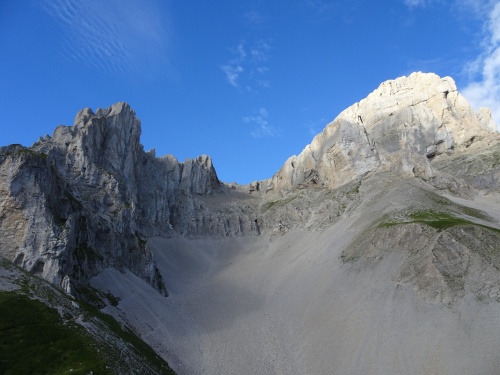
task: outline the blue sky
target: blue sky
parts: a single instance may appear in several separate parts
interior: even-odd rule
[[[223,181],[244,183],[271,177],[291,155],[297,154],[331,121],[345,108],[365,97],[383,81],[418,71],[432,72],[454,78],[459,88],[475,107],[490,106],[498,125],[500,120],[500,3],[487,0],[336,0],[243,1],[89,0],[0,0],[0,107],[2,115],[0,145],[19,143],[29,146],[42,135],[51,134],[58,124],[72,125],[75,114],[82,108],[106,107],[118,101],[127,101],[142,121],[142,142],[147,150],[155,147],[157,155],[172,154],[181,161],[203,154],[211,155],[219,176]]]

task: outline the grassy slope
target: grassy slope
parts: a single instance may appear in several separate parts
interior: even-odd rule
[[[20,288],[14,291],[0,291],[0,374],[121,374],[175,374],[164,361],[145,343],[129,329],[123,327],[109,315],[103,313],[89,304],[70,298],[44,281],[28,274],[6,261],[0,258],[0,267],[8,271],[3,274],[11,274],[5,279],[11,283],[17,284]],[[84,321],[84,326],[78,323]]]
[[[81,327],[73,323],[63,324],[62,320],[58,313],[41,302],[12,292],[0,292],[0,374],[89,374],[92,370],[93,374],[107,374],[112,372],[106,369],[106,361],[99,354],[92,340],[84,335]]]

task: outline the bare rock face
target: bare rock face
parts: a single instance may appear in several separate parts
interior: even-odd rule
[[[127,268],[147,281],[162,293],[167,293],[147,245],[146,236],[158,235],[168,237],[180,234],[187,236],[211,236],[256,233],[255,223],[249,217],[254,211],[239,207],[224,207],[216,202],[204,202],[206,196],[228,194],[227,189],[219,182],[210,158],[203,156],[181,163],[171,156],[156,158],[153,152],[145,153],[139,141],[141,128],[134,111],[126,103],[118,103],[106,109],[98,109],[95,113],[88,108],[77,113],[74,126],[58,126],[51,138],[41,139],[30,148],[15,145],[2,148],[0,152],[0,234],[1,254],[26,269],[73,293],[91,277],[107,267]]]
[[[481,109],[477,114],[458,92],[455,84],[450,77],[441,78],[434,74],[414,73],[409,76],[385,82],[364,99],[345,110],[317,136],[313,140],[299,156],[292,156],[272,179],[261,183],[266,190],[280,191],[311,186],[318,186],[334,188],[374,170],[387,170],[410,176],[432,177],[433,173],[431,162],[442,154],[450,154],[463,151],[473,145],[479,149],[482,140],[498,139],[495,126],[487,109]]]
[[[135,214],[137,198],[137,187],[135,172],[140,149],[139,144],[140,124],[126,103],[119,103],[106,110],[98,110],[96,114],[87,108],[77,115],[74,127],[59,126],[55,131],[53,137],[38,141],[29,149],[18,146],[2,149],[2,161],[0,168],[3,176],[11,175],[0,180],[5,193],[1,196],[2,217],[0,228],[5,237],[13,240],[3,244],[3,249],[8,249],[7,257],[19,265],[62,287],[69,293],[75,293],[74,288],[85,283],[87,279],[104,268],[110,266],[130,268],[161,290],[162,286],[161,280],[139,234]]]
[[[141,232],[146,236],[160,235],[166,237],[170,237],[176,233],[186,236],[202,237],[204,236],[237,235],[252,233],[252,228],[248,225],[243,229],[239,229],[239,215],[229,218],[234,212],[225,212],[226,205],[217,204],[217,201],[229,197],[229,191],[218,179],[210,158],[204,155],[194,159],[187,159],[184,163],[180,163],[171,155],[156,158],[153,152],[142,154],[141,165],[137,172],[140,180],[138,198],[139,214],[138,218],[141,228]],[[217,214],[222,210],[225,214]]]

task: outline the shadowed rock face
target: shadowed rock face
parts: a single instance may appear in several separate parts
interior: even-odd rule
[[[52,136],[41,139],[29,148],[16,145],[1,148],[0,154],[0,188],[2,192],[0,199],[0,243],[2,256],[62,287],[69,293],[106,267],[128,268],[165,294],[163,282],[147,247],[145,237],[153,235],[170,236],[174,233],[199,236],[230,235],[256,233],[254,222],[247,218],[246,208],[230,207],[218,213],[202,201],[204,196],[227,195],[227,189],[219,182],[210,158],[203,156],[181,163],[169,155],[157,159],[153,152],[145,153],[139,141],[141,131],[140,122],[127,103],[118,103],[110,107],[93,112],[88,108],[77,113],[74,126],[59,126]]]
[[[474,189],[497,191],[500,174],[500,142],[489,112],[483,109],[476,113],[458,92],[451,77],[441,78],[433,74],[415,73],[409,76],[385,82],[365,99],[345,110],[331,123],[297,156],[292,156],[272,178],[245,186],[220,183],[210,157],[204,156],[180,162],[170,155],[156,157],[154,150],[146,153],[140,143],[140,121],[127,103],[117,103],[106,109],[84,109],[78,113],[73,126],[59,126],[51,137],[42,138],[30,148],[14,145],[0,148],[0,254],[13,262],[72,293],[105,268],[128,269],[165,295],[167,290],[148,245],[148,237],[213,238],[262,235],[281,236],[295,229],[323,231],[362,205],[359,187],[366,178],[378,173],[392,173],[400,178],[425,178],[430,188],[449,189],[463,196],[476,194]]]

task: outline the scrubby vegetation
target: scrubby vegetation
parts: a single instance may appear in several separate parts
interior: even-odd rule
[[[129,328],[121,325],[112,316],[102,313],[97,307],[101,308],[108,304],[115,306],[119,303],[119,299],[108,293],[103,293],[90,287],[83,288],[78,292],[87,302],[70,298],[61,291],[38,278],[28,274],[0,257],[0,267],[7,271],[7,282],[17,285],[18,289],[7,291],[0,291],[0,374],[95,374],[174,374],[165,361],[161,358]]]
[[[500,232],[500,229],[499,229],[482,224],[471,221],[464,218],[457,217],[447,213],[430,210],[414,211],[408,215],[408,219],[403,221],[385,221],[379,225],[382,227],[388,227],[402,224],[419,223],[427,225],[440,230],[446,229],[458,225],[472,225],[495,231]]]
[[[5,375],[32,374],[112,374],[111,369],[107,367],[106,361],[99,352],[92,340],[83,334],[83,328],[74,323],[64,323],[57,311],[50,308],[40,301],[31,299],[29,297],[11,292],[0,292],[0,373]]]
[[[269,210],[272,209],[276,209],[284,206],[292,201],[297,198],[297,195],[293,195],[293,196],[283,199],[273,201],[269,201],[264,203],[261,208],[262,213],[264,213]]]

